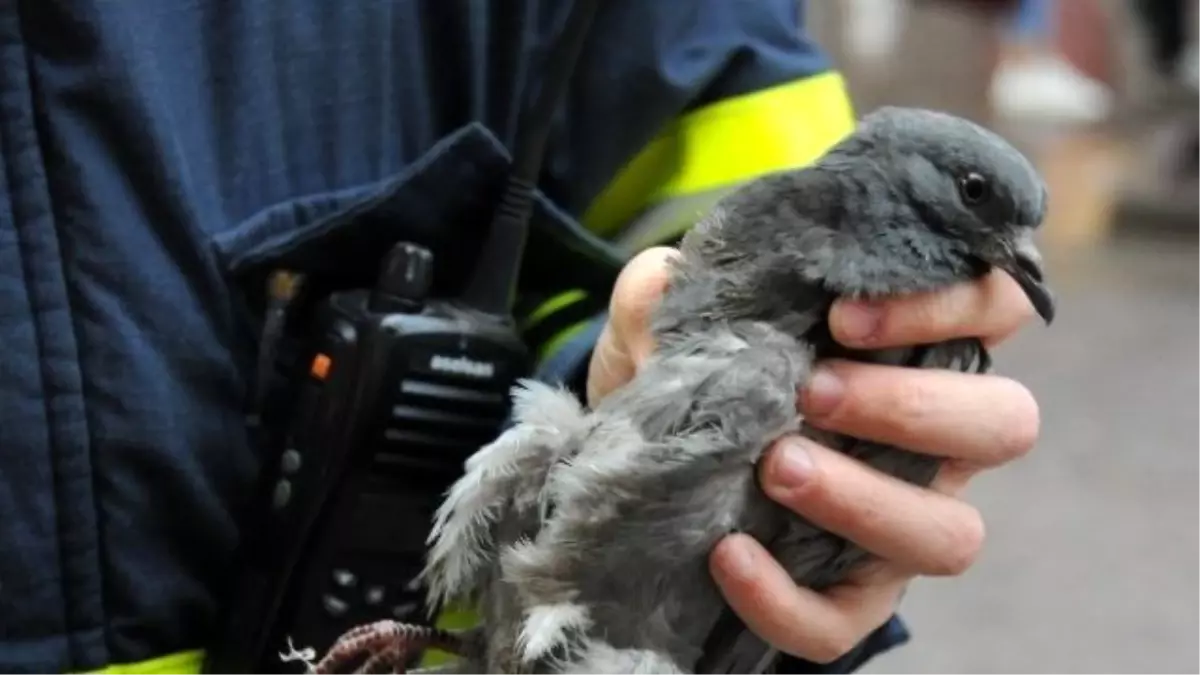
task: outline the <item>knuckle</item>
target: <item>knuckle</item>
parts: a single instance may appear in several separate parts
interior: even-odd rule
[[[982,549],[985,537],[985,527],[979,511],[968,506],[962,517],[958,518],[953,526],[946,528],[947,541],[944,552],[937,564],[935,574],[941,576],[957,576],[966,572],[976,561]]]
[[[879,338],[889,343],[910,342],[919,336],[927,336],[944,332],[946,323],[953,317],[952,301],[947,298],[945,291],[917,296],[903,300],[892,307],[891,311],[887,312],[881,326]]]
[[[883,410],[891,410],[887,414],[897,428],[897,432],[907,433],[924,427],[927,419],[936,414],[940,391],[931,377],[904,377],[904,384],[894,388]]]
[[[978,314],[979,290],[976,284],[960,284],[941,291],[927,295],[914,311],[912,319],[923,331],[933,335],[949,337],[957,336],[962,329],[974,322]]]

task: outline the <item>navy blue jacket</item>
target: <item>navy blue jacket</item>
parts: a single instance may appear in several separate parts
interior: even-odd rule
[[[383,242],[478,217],[505,171],[518,113],[536,85],[540,58],[565,16],[565,2],[438,0],[13,0],[0,3],[0,499],[0,671],[98,670],[184,672],[195,668],[227,585],[238,529],[233,509],[250,491],[257,468],[245,421],[256,347],[256,322],[245,282],[255,270],[284,258],[317,268],[374,267],[363,258]],[[539,215],[529,260],[531,288],[567,287],[586,258],[551,234],[584,231],[583,221],[632,220],[657,198],[647,193],[596,216],[595,202],[640,152],[692,112],[828,71],[826,58],[805,38],[796,0],[612,0],[604,5],[551,143],[542,188],[547,200]],[[542,373],[551,378],[578,376],[598,324],[586,321],[543,352]],[[851,669],[871,654],[904,639],[903,627],[894,621],[831,671]],[[593,229],[617,240],[612,223]]]

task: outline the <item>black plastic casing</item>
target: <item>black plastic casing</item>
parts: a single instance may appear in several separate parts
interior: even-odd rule
[[[462,474],[464,460],[500,434],[508,418],[510,389],[531,366],[528,351],[511,321],[446,302],[396,301],[381,312],[371,290],[357,290],[332,295],[316,310],[317,338],[310,351],[282,449],[263,470],[258,526],[249,531],[236,589],[222,624],[223,636],[208,653],[207,672],[305,672],[302,662],[284,663],[278,656],[292,645],[322,653],[351,626],[383,618],[425,624],[435,609],[423,606],[424,592],[413,583],[422,566],[433,515],[452,482]]]

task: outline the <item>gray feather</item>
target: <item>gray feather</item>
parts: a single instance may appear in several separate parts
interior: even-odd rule
[[[429,538],[430,548],[420,580],[428,590],[428,607],[435,608],[450,603],[475,601],[489,578],[498,556],[497,543],[536,532],[544,504],[541,500],[542,488],[553,464],[574,449],[573,438],[584,430],[588,422],[581,405],[569,392],[534,381],[524,381],[513,392],[513,415],[515,424],[494,441],[471,456],[465,464],[464,476],[454,484],[437,511]]]

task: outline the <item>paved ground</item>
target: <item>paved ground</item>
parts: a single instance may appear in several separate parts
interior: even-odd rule
[[[997,354],[998,368],[1028,384],[1043,407],[1042,441],[1028,459],[980,480],[969,495],[988,518],[989,540],[979,563],[962,579],[918,581],[905,599],[904,613],[916,635],[913,643],[868,665],[867,672],[1027,673],[1198,672],[1198,488],[1198,369],[1197,250],[1194,242],[1168,245],[1120,243],[1098,250],[1057,254],[1049,266],[1060,294],[1060,315],[1052,329],[1031,329]]]

